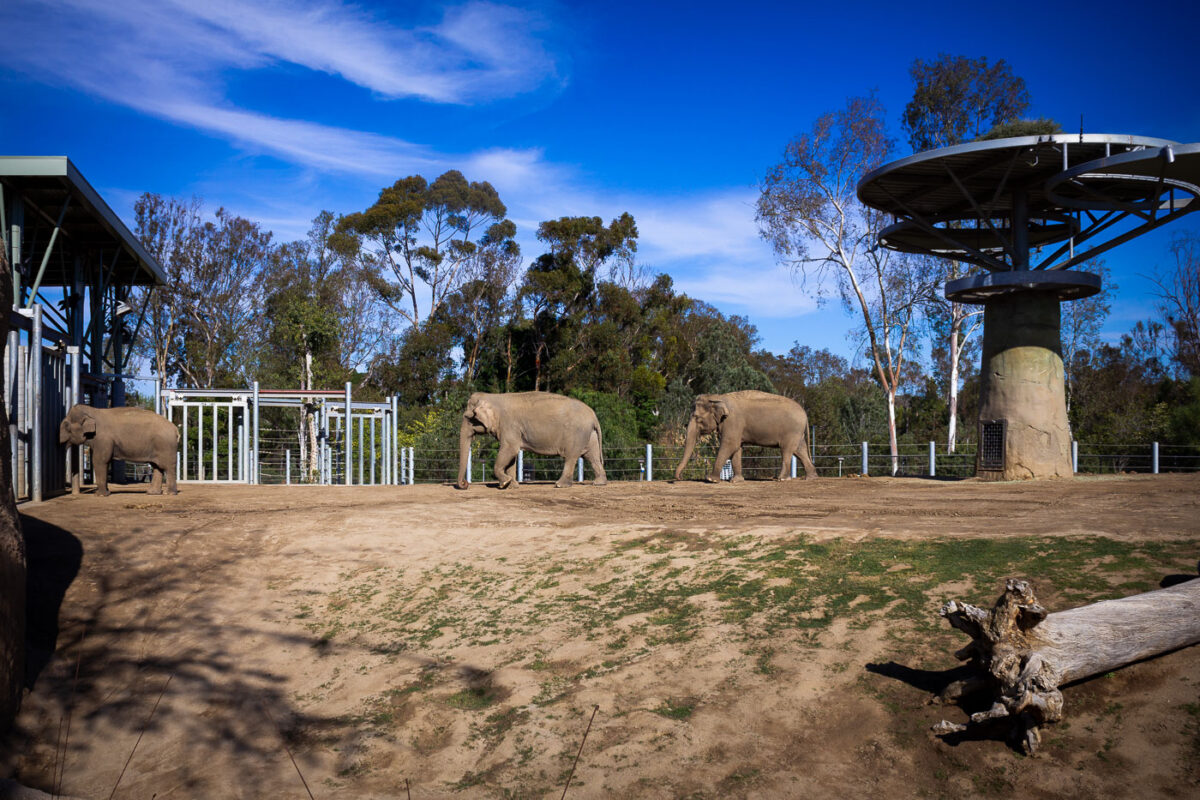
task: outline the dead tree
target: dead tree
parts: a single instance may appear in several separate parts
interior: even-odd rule
[[[948,686],[941,698],[949,702],[979,691],[991,691],[993,703],[990,709],[972,715],[967,725],[943,721],[933,728],[939,734],[966,731],[970,726],[1007,720],[1012,724],[1012,738],[1032,755],[1040,742],[1040,726],[1061,720],[1063,709],[1062,685],[1200,642],[1200,578],[1143,594],[1106,601],[1051,614],[1039,604],[1028,582],[1009,578],[1004,592],[990,611],[951,600],[940,611],[950,625],[970,635],[973,641],[955,654],[961,660],[971,660],[982,674]]]

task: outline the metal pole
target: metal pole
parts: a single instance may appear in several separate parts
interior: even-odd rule
[[[352,384],[348,380],[345,384],[345,429],[344,450],[345,472],[344,483],[348,486],[352,484],[352,468],[351,426],[352,404]]]
[[[1078,443],[1076,440],[1072,440],[1071,451],[1072,463],[1073,472],[1077,473],[1079,472],[1078,451]]]
[[[67,351],[71,360],[71,387],[69,405],[73,406],[79,404],[81,399],[81,346],[68,346]],[[80,493],[82,465],[82,446],[77,446],[68,449],[69,456],[73,456],[73,468],[71,472],[71,493],[76,495]]]
[[[936,446],[934,441],[930,441],[928,445],[929,473],[930,477],[936,477],[936,471],[935,450]]]
[[[31,472],[31,501],[37,503],[43,500],[42,469],[42,446],[43,442],[42,419],[42,397],[43,393],[42,376],[43,351],[42,346],[42,306],[36,303],[31,306],[33,311],[29,347],[29,379],[32,390],[31,403],[30,424]]]
[[[792,455],[790,461],[790,477],[794,479],[797,477],[797,459],[795,455]]]
[[[1159,474],[1159,443],[1156,441],[1152,443],[1152,474]]]
[[[376,469],[376,426],[375,415],[370,416],[369,431],[369,445],[370,451],[369,462],[370,466],[369,475],[369,485],[375,485]],[[382,417],[383,423],[382,427],[386,427],[386,417]]]
[[[472,453],[468,449],[466,465],[467,466],[466,473],[466,480],[469,485],[472,481]]]
[[[652,444],[647,443],[645,447],[645,480],[650,483],[653,480],[652,465]]]
[[[360,414],[358,422],[358,481],[359,485],[365,485],[364,474],[364,454],[365,450],[364,443],[364,417]]]
[[[811,453],[810,457],[815,464],[816,453],[815,432],[815,426],[810,426],[810,445]],[[792,477],[795,477],[794,473]]]
[[[219,410],[218,405],[214,402],[213,409],[213,424],[212,465],[213,480],[219,480],[218,443],[219,445]]]
[[[252,441],[252,449],[248,460],[251,473],[248,481],[252,484],[259,484],[259,472],[258,468],[260,439],[260,424],[259,383],[256,379],[252,386],[253,394]]]
[[[397,477],[398,485],[405,485],[407,482],[407,447],[399,447],[398,459],[399,471]]]
[[[861,444],[861,474],[865,476],[869,474],[868,469],[868,443],[864,440]]]
[[[517,482],[519,483],[523,482],[523,476],[524,472],[523,467],[523,450],[519,450],[517,456]]]
[[[8,343],[6,357],[6,381],[5,390],[6,410],[8,414],[11,452],[10,456],[11,462],[12,489],[15,497],[17,490],[18,458],[18,448],[19,440],[18,435],[19,383],[18,379],[19,343],[19,332],[11,329],[8,335]]]
[[[285,452],[285,485],[291,485],[291,452],[289,448]]]
[[[188,412],[189,404],[185,402],[181,406],[182,416],[183,420],[182,425],[182,458],[180,468],[177,472],[179,476],[179,480],[186,480],[187,476],[189,441],[189,425]]]
[[[227,468],[227,479],[232,482],[233,478],[234,448],[234,404],[231,402],[228,407],[227,428],[228,449]]]
[[[239,466],[238,473],[240,481],[247,481],[246,462],[247,450],[244,424],[239,424],[237,428],[238,432],[238,439],[239,451],[238,456]]]
[[[156,378],[154,381],[155,404],[154,409],[156,414],[162,414],[161,382],[161,378]]]
[[[580,457],[577,462],[577,481],[582,482],[584,478],[584,464],[583,459],[584,458]]]
[[[409,454],[408,464],[409,470],[409,485],[415,485],[415,447],[411,446],[408,448]]]
[[[205,481],[204,448],[203,438],[204,428],[204,421],[203,404],[197,403],[198,416],[197,429],[197,479],[201,481]]]

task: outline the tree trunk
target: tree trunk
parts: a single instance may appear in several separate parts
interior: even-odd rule
[[[970,660],[984,675],[948,686],[942,697],[950,701],[974,690],[990,690],[995,701],[989,710],[972,715],[967,725],[943,721],[933,729],[940,734],[967,730],[968,726],[1007,718],[1012,724],[1012,736],[1029,754],[1035,752],[1040,741],[1040,725],[1060,721],[1064,704],[1059,686],[1186,646],[1200,643],[1200,579],[1189,580],[1168,588],[1048,614],[1038,603],[1029,583],[1009,578],[1004,592],[990,611],[951,600],[940,610],[951,626],[971,635],[973,641],[955,655],[961,660]]]
[[[7,731],[16,715],[20,703],[24,677],[25,651],[25,630],[26,568],[25,545],[12,491],[11,461],[7,456],[11,451],[8,422],[3,403],[0,403],[0,453],[5,454],[0,460],[0,733]],[[0,254],[0,339],[6,343],[10,326],[9,313],[13,303],[11,275],[4,253]]]
[[[888,423],[889,442],[892,466],[891,473],[894,477],[899,470],[898,439],[897,441],[896,420],[895,404],[896,392],[894,386],[887,386]]]
[[[688,424],[683,455],[675,471],[675,479],[679,480],[688,462],[692,458],[693,451],[698,439],[698,431],[695,419],[691,419]]]
[[[952,302],[951,309],[950,350],[949,355],[948,416],[948,436],[947,453],[956,453],[957,411],[959,384],[960,335],[963,321],[960,304]]]

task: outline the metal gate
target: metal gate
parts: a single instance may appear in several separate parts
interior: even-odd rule
[[[230,483],[248,483],[250,457],[248,403],[243,399],[217,400],[183,399],[167,392],[167,417],[180,428],[181,442],[177,458],[177,477],[180,482]]]

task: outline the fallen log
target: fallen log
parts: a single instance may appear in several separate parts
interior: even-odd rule
[[[1040,742],[1040,726],[1060,721],[1064,707],[1060,686],[1200,642],[1200,579],[1189,580],[1167,588],[1050,614],[1039,604],[1028,581],[1008,579],[1005,590],[990,611],[951,600],[939,612],[951,625],[972,637],[972,642],[954,654],[961,660],[971,660],[982,675],[949,685],[940,697],[948,702],[978,691],[991,691],[993,703],[989,709],[972,715],[968,724],[943,721],[933,728],[939,734],[966,731],[971,726],[1009,720],[1012,738],[1027,753],[1034,754]]]

